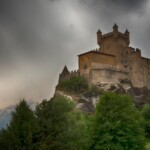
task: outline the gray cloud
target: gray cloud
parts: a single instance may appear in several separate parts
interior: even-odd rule
[[[143,7],[143,5],[148,1],[146,0],[142,0],[144,1],[138,0],[103,0],[99,1],[95,0],[92,1],[88,0],[80,0],[78,1],[82,4],[85,4],[89,6],[90,7],[101,6],[106,5],[110,7],[110,9],[112,9],[118,7],[119,9],[130,10],[136,10]],[[116,12],[118,11],[116,10],[115,10]]]
[[[113,22],[117,22],[120,27],[119,29],[124,32],[125,28],[127,27],[131,34],[131,46],[141,48],[143,55],[150,56],[149,45],[148,38],[149,40],[150,24],[149,14],[150,12],[150,2],[146,0],[141,1],[139,0],[126,1],[122,0],[78,0],[74,1],[66,0],[0,0],[0,68],[1,72],[0,77],[0,102],[2,107],[15,103],[21,98],[25,98],[31,100],[39,101],[45,98],[49,98],[54,90],[55,85],[57,82],[58,76],[65,64],[71,69],[77,69],[77,55],[81,53],[97,47],[96,40],[96,30],[100,27],[103,33],[112,31]]]

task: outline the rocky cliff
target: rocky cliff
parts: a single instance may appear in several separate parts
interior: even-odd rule
[[[135,104],[137,107],[141,107],[146,103],[150,103],[150,90],[149,90],[146,88],[137,88],[133,87],[131,82],[128,80],[121,80],[120,83],[102,83],[94,86],[90,86],[87,88],[83,90],[77,92],[68,90],[65,88],[61,87],[60,88],[58,83],[54,96],[62,95],[68,98],[76,103],[76,108],[77,108],[88,113],[93,112],[95,109],[96,104],[99,99],[100,96],[103,95],[104,92],[116,92],[120,94],[127,94],[133,97]],[[69,83],[72,84],[74,83]]]

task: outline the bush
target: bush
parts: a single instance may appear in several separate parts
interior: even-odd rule
[[[68,79],[63,81],[62,82],[61,80],[58,86],[59,89],[64,90],[70,92],[75,92],[77,93],[82,92],[88,89],[88,83],[85,79],[84,77],[80,76],[73,76]]]

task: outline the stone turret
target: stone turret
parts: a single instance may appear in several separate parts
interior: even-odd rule
[[[126,29],[124,34],[126,35],[129,35],[129,32],[127,28]]]
[[[100,29],[97,31],[97,44],[100,46],[101,43],[102,33]]]
[[[127,28],[126,29],[124,33],[124,34],[127,39],[128,46],[130,43],[130,34]]]
[[[60,75],[59,76],[59,81],[64,80],[70,73],[67,67],[68,66],[64,66],[64,67]]]
[[[115,23],[113,27],[113,31],[115,32],[118,31],[118,27],[116,23]]]

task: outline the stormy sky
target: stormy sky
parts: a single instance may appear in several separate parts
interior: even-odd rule
[[[150,57],[150,46],[149,42],[150,36],[150,1],[146,0],[0,0],[0,108],[2,108],[17,103],[20,99],[24,98],[28,100],[40,102],[41,100],[45,98],[49,99],[53,93],[60,73],[66,64],[70,70],[75,70],[78,66],[77,55],[98,47],[96,43],[96,31],[100,28],[103,33],[106,33],[112,31],[112,27],[115,22],[117,23],[121,32],[124,32],[127,27],[130,32],[131,46],[142,50],[142,55],[146,57]]]

